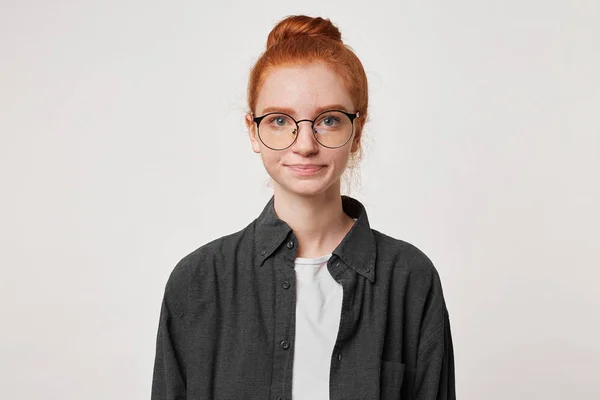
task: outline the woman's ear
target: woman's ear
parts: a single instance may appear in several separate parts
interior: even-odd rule
[[[351,152],[352,153],[354,153],[359,150],[361,138],[362,130],[362,126],[365,124],[359,123],[354,126],[355,131],[352,139]]]
[[[251,113],[249,112],[248,111],[245,115],[245,124],[248,131],[250,132],[253,127],[253,125],[255,125],[253,121],[253,117]]]
[[[245,122],[247,129],[249,133],[249,137],[251,142],[252,148],[255,153],[260,153],[260,145],[259,140],[256,134],[256,125],[253,119],[253,117],[251,113],[246,113],[245,118]]]

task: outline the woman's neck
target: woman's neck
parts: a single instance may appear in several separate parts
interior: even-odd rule
[[[278,217],[283,220],[291,227],[298,241],[297,257],[317,258],[332,252],[338,245],[353,225],[354,220],[343,211],[341,195],[339,189],[313,196],[302,196],[282,190],[275,190],[275,211]]]

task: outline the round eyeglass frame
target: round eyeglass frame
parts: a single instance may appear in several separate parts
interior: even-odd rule
[[[255,118],[253,112],[249,113],[253,116],[253,121],[256,123],[258,136],[261,142],[268,148],[277,151],[281,151],[289,148],[296,142],[299,135],[296,135],[294,139],[290,145],[284,148],[273,148],[267,145],[262,139],[260,135],[260,130],[259,126],[261,121],[266,117],[270,115],[277,114],[288,116],[291,120],[295,122],[297,128],[295,132],[299,132],[299,122],[311,122],[311,129],[316,141],[322,146],[328,148],[340,148],[347,144],[354,134],[354,120],[360,116],[360,112],[353,113],[349,113],[345,111],[332,109],[333,110],[327,110],[320,113],[312,120],[308,119],[304,119],[297,121],[290,115],[282,112],[271,112]],[[340,112],[346,115],[350,120],[352,128],[352,133],[344,143],[338,146],[327,146],[320,142],[316,135],[316,131],[314,128],[315,121],[322,115],[333,111]]]

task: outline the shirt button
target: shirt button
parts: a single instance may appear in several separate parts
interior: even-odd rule
[[[290,288],[290,283],[287,281],[285,281],[282,285],[283,288],[287,290],[288,289]]]
[[[287,341],[282,341],[280,345],[281,345],[282,349],[287,350],[290,348],[290,343]]]
[[[260,251],[260,254],[264,256],[266,254],[266,250],[264,249]]]
[[[294,246],[294,245],[293,241],[289,241],[286,246],[287,246],[288,249],[292,249]]]
[[[367,273],[368,273],[372,270],[368,267],[366,267],[365,269],[364,267],[364,272]]]
[[[338,361],[341,361],[342,357],[341,353],[338,353],[338,357],[337,355]]]

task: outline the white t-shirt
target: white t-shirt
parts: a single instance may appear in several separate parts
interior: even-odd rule
[[[332,254],[328,254],[318,258],[296,258],[295,263],[297,290],[296,315],[296,328],[293,367],[292,400],[329,400],[329,376],[331,359],[338,332],[341,314],[343,290],[341,285],[333,279],[327,268],[327,262]]]

